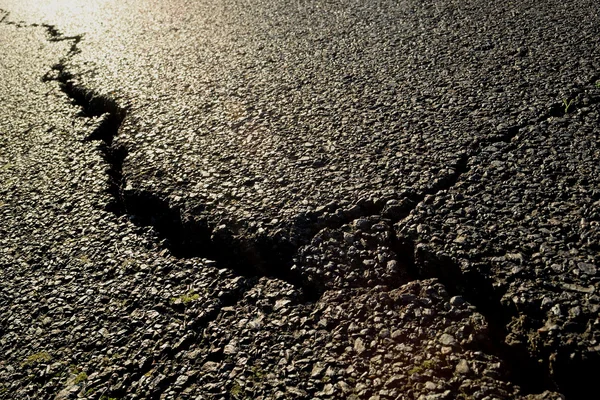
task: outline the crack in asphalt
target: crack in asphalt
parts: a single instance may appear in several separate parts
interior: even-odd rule
[[[315,302],[319,296],[314,288],[302,284],[302,280],[288,268],[279,268],[281,264],[287,265],[296,249],[283,239],[276,243],[268,238],[258,238],[254,240],[236,240],[227,229],[218,230],[204,222],[185,223],[181,218],[182,212],[178,207],[174,207],[154,193],[135,191],[125,191],[126,182],[123,173],[123,165],[128,153],[126,148],[114,143],[128,110],[118,105],[116,100],[75,83],[75,76],[67,70],[65,65],[70,57],[78,53],[82,35],[65,36],[55,26],[47,24],[39,25],[33,23],[32,27],[44,26],[51,41],[73,41],[72,45],[66,56],[47,73],[42,77],[43,81],[56,81],[61,89],[81,111],[79,116],[83,118],[99,118],[97,126],[85,140],[100,142],[99,149],[108,167],[108,192],[112,200],[105,209],[119,216],[125,215],[137,226],[151,226],[166,242],[165,244],[176,258],[206,258],[215,260],[219,264],[233,270],[245,278],[272,277],[286,281],[302,291],[306,302]]]
[[[539,393],[545,390],[556,390],[555,386],[547,372],[529,353],[525,346],[517,348],[509,346],[505,340],[508,334],[507,327],[513,315],[501,302],[501,295],[493,285],[493,280],[482,272],[477,270],[465,270],[454,260],[449,257],[441,257],[428,252],[426,247],[407,238],[396,237],[397,242],[395,249],[398,259],[412,274],[415,279],[436,278],[444,285],[450,294],[460,294],[484,316],[489,326],[490,340],[481,349],[498,357],[505,365],[508,379],[519,386],[525,394]]]
[[[490,341],[481,349],[495,355],[505,364],[509,381],[519,385],[524,393],[531,394],[554,388],[546,373],[528,353],[526,348],[517,349],[506,346],[507,325],[511,317],[500,303],[501,296],[495,290],[492,280],[479,271],[464,271],[458,263],[448,257],[442,259],[425,251],[425,247],[408,238],[395,235],[393,237],[397,261],[406,268],[414,279],[437,278],[445,286],[449,293],[459,294],[476,307],[477,311],[484,315],[489,325]],[[427,196],[434,196],[443,191],[450,190],[460,182],[463,175],[470,171],[469,162],[478,156],[484,147],[503,142],[512,144],[501,151],[506,151],[516,145],[515,140],[519,132],[529,124],[511,126],[498,135],[474,143],[469,153],[461,158],[454,173],[442,184],[423,193],[410,212],[418,208]],[[402,224],[408,215],[393,221],[394,225]]]
[[[322,289],[310,285],[291,268],[293,257],[301,246],[305,245],[323,228],[338,229],[358,218],[379,215],[390,219],[393,224],[400,224],[428,197],[453,188],[470,169],[469,162],[480,154],[484,146],[502,142],[511,144],[499,151],[511,151],[518,143],[518,134],[527,127],[555,117],[561,117],[593,104],[600,103],[600,97],[594,96],[583,106],[576,100],[570,108],[558,103],[534,122],[527,122],[507,128],[498,135],[477,142],[450,167],[452,171],[421,192],[404,194],[400,199],[400,206],[393,208],[386,205],[390,198],[358,205],[358,212],[336,219],[320,219],[316,214],[314,220],[304,221],[306,230],[302,238],[293,241],[283,236],[258,236],[248,239],[232,233],[228,226],[211,226],[207,220],[197,221],[182,218],[184,211],[157,194],[149,192],[126,192],[123,166],[128,150],[114,143],[128,110],[120,106],[112,99],[75,83],[74,77],[65,67],[66,61],[79,52],[79,45],[84,35],[64,36],[53,24],[29,25],[7,21],[9,13],[5,11],[0,23],[20,26],[45,27],[50,41],[73,41],[66,56],[43,77],[43,81],[57,81],[61,90],[81,109],[81,118],[99,118],[99,123],[86,140],[100,142],[98,147],[108,167],[109,193],[113,199],[106,209],[118,216],[126,215],[132,222],[144,226],[152,226],[164,239],[173,256],[182,258],[203,257],[216,260],[218,265],[226,266],[242,276],[254,280],[260,277],[272,277],[282,279],[302,291],[305,302],[315,302],[322,296]],[[461,294],[474,305],[487,319],[493,334],[488,350],[500,357],[509,367],[509,378],[527,392],[531,393],[554,387],[550,377],[528,353],[526,348],[514,349],[505,344],[506,328],[514,313],[501,304],[499,295],[495,290],[491,279],[478,271],[465,271],[454,260],[434,257],[416,242],[393,235],[394,249],[399,262],[409,270],[411,278],[437,278],[451,291]],[[246,287],[221,301],[220,307],[207,314],[197,328],[201,329],[217,318],[222,308],[238,304],[250,287]]]
[[[106,211],[111,212],[117,216],[126,216],[133,221],[139,218],[133,210],[146,207],[122,196],[125,183],[123,173],[123,164],[127,155],[127,149],[114,143],[120,128],[127,115],[127,109],[120,106],[115,100],[75,83],[75,77],[67,69],[65,65],[69,58],[80,52],[78,47],[83,35],[65,36],[53,25],[42,25],[46,29],[51,41],[74,41],[67,55],[47,73],[42,77],[42,81],[47,82],[53,81],[57,82],[61,91],[81,110],[78,117],[83,118],[97,118],[98,122],[93,130],[83,141],[98,142],[98,149],[107,165],[108,185],[107,191],[112,200],[106,207]],[[209,309],[203,314],[186,325],[191,332],[184,341],[178,344],[178,351],[188,350],[200,336],[203,329],[218,318],[224,308],[236,305],[256,284],[260,276],[249,275],[242,286],[219,295],[217,305]],[[162,353],[157,359],[149,358],[147,363],[137,371],[130,371],[129,380],[133,380],[142,376],[153,369],[154,363],[171,359],[174,354],[166,355]],[[174,382],[178,376],[174,375],[162,381],[157,387],[158,391],[162,392]],[[154,212],[160,212],[162,208],[158,207]],[[33,24],[29,27],[39,27],[40,25]],[[207,354],[206,361],[210,359],[211,355]],[[177,388],[181,391],[185,386]]]
[[[407,217],[426,197],[452,188],[469,169],[468,161],[479,153],[474,151],[460,156],[452,167],[452,172],[442,177],[420,194],[408,193],[401,199],[400,204],[392,208],[387,206],[387,198],[374,202],[365,202],[358,206],[359,211],[342,218],[313,221],[305,238],[295,245],[284,239],[275,244],[273,238],[255,238],[251,240],[238,240],[225,229],[217,230],[208,226],[208,222],[183,222],[181,209],[170,206],[167,200],[162,199],[153,193],[124,192],[125,182],[123,174],[123,165],[128,150],[113,143],[128,112],[111,99],[74,83],[74,77],[65,67],[66,59],[77,53],[82,36],[65,37],[55,26],[44,25],[52,41],[72,40],[73,44],[66,58],[52,67],[52,71],[44,76],[42,80],[58,82],[60,88],[81,110],[80,116],[84,118],[98,117],[100,122],[86,140],[100,142],[99,149],[108,166],[109,186],[108,191],[113,200],[106,209],[118,216],[127,215],[131,221],[140,225],[151,226],[166,239],[172,254],[177,257],[204,257],[216,260],[219,265],[231,266],[234,271],[254,281],[261,276],[270,276],[281,279],[300,289],[306,302],[316,302],[325,290],[309,284],[292,268],[293,257],[301,246],[308,244],[311,238],[324,228],[337,229],[358,218],[379,215],[389,218],[396,223]],[[223,307],[236,305],[253,285],[248,286],[220,300],[220,305],[203,316],[192,329],[196,334],[219,316]],[[404,265],[409,268],[413,278],[423,277],[413,260],[407,263],[414,251],[404,243],[398,245],[398,239],[392,234],[392,242],[397,244],[393,250]],[[518,132],[518,127],[499,139],[504,141],[509,140]],[[456,289],[456,282],[442,278],[443,282],[451,289]],[[449,272],[447,268],[428,275],[442,277]],[[152,369],[151,363],[139,372],[140,376]],[[194,340],[188,340],[180,347],[184,349],[191,346]],[[472,303],[480,308],[482,302],[476,301]],[[168,387],[170,382],[164,381],[161,386]],[[264,254],[270,254],[269,258],[265,258]],[[499,355],[503,352],[493,351]],[[456,281],[464,282],[463,278]]]
[[[393,198],[383,198],[376,201],[366,201],[355,204],[352,212],[342,216],[324,217],[315,213],[295,222],[294,228],[302,233],[292,238],[278,233],[248,236],[234,232],[234,228],[227,224],[212,224],[205,219],[197,220],[181,218],[185,211],[155,193],[138,191],[129,191],[122,195],[127,212],[133,221],[143,226],[152,226],[163,239],[173,255],[183,258],[203,257],[216,260],[220,265],[226,265],[240,275],[247,277],[263,276],[276,278],[287,282],[302,291],[305,302],[315,302],[320,298],[324,290],[321,286],[307,281],[294,266],[294,257],[302,246],[308,245],[315,235],[324,229],[337,229],[359,218],[382,215],[393,223],[405,217],[427,196],[452,187],[467,169],[468,155],[464,155],[451,167],[453,172],[441,178],[427,190],[420,194],[409,193],[402,195],[391,207],[386,203]]]
[[[123,170],[123,164],[127,154],[126,149],[113,143],[120,127],[127,114],[127,110],[121,107],[112,99],[75,84],[73,80],[73,75],[66,71],[63,59],[61,62],[53,66],[51,71],[42,77],[43,81],[57,81],[60,88],[71,100],[73,104],[81,108],[80,117],[85,118],[91,118],[98,117],[99,121],[96,127],[85,140],[100,142],[99,149],[107,165],[108,185],[107,191],[110,195],[111,201],[106,208],[118,216],[124,214],[124,209],[121,189],[124,183]],[[69,54],[76,54],[80,36],[76,36],[66,40],[74,40],[74,50],[70,50]]]
[[[97,118],[98,122],[93,130],[84,140],[98,143],[98,149],[107,165],[108,185],[107,191],[112,201],[106,207],[106,211],[111,212],[117,216],[125,216],[138,225],[147,225],[139,222],[146,211],[153,214],[153,223],[149,224],[161,231],[160,224],[155,222],[164,220],[164,216],[160,217],[161,213],[167,213],[170,222],[178,221],[173,215],[178,211],[152,201],[148,203],[132,196],[124,195],[125,180],[123,174],[123,164],[127,155],[127,150],[115,143],[120,128],[127,115],[127,109],[120,106],[115,100],[75,83],[75,77],[67,70],[65,65],[69,57],[79,52],[78,46],[83,36],[63,36],[57,28],[49,26],[45,26],[52,41],[72,40],[73,44],[67,56],[54,66],[41,79],[46,82],[53,81],[58,83],[60,90],[66,94],[73,104],[81,109],[78,118]],[[199,317],[187,324],[190,334],[177,347],[178,351],[188,350],[201,335],[202,331],[212,322],[218,319],[223,309],[237,304],[244,298],[245,294],[257,284],[259,278],[266,275],[261,274],[251,268],[245,268],[246,274],[238,274],[246,279],[242,285],[227,292],[219,294],[217,304],[207,310]],[[130,371],[128,379],[133,381],[154,369],[156,363],[163,362],[173,358],[174,354],[161,354],[157,358],[151,357],[138,371]],[[159,393],[171,386],[179,376],[173,375],[164,379],[156,388]],[[224,265],[217,253],[212,253],[217,266]],[[214,355],[207,354],[204,361],[211,361]],[[211,247],[210,242],[203,242],[201,247]],[[308,298],[308,291],[303,289],[304,297]],[[187,385],[176,388],[181,392]],[[173,257],[182,258],[174,252]],[[184,228],[179,232],[187,232]],[[118,395],[126,393],[114,392]],[[223,252],[229,252],[224,247]]]
[[[492,341],[487,349],[506,363],[510,380],[520,386],[526,394],[538,393],[545,390],[556,390],[570,392],[569,388],[559,384],[555,381],[546,365],[539,362],[536,356],[531,353],[525,343],[518,347],[507,345],[506,340],[509,324],[518,314],[518,309],[504,306],[501,301],[502,295],[494,286],[492,278],[481,271],[464,269],[457,262],[449,257],[441,257],[428,251],[426,246],[414,242],[411,238],[395,236],[396,244],[394,249],[398,258],[397,262],[402,262],[415,279],[438,278],[449,291],[460,294],[472,304],[483,314],[490,325]],[[474,151],[466,157],[461,171],[457,173],[452,184],[441,188],[437,191],[428,193],[432,195],[450,189],[460,181],[461,176],[469,171],[468,162],[479,155],[484,147],[502,142],[510,144],[498,151],[506,154],[518,146],[519,132],[553,118],[562,118],[584,108],[600,103],[600,96],[590,95],[582,105],[584,94],[580,93],[575,97],[572,105],[557,103],[535,120],[512,126],[507,128],[497,136],[476,143]],[[592,86],[600,79],[600,75],[592,78],[588,84]],[[394,224],[403,224],[401,220]],[[582,113],[584,115],[590,112],[589,110]],[[562,381],[568,382],[569,378]],[[418,203],[413,209],[417,209]]]
[[[48,24],[42,24],[41,26],[45,28],[49,36],[50,36],[49,41],[54,42],[67,41],[71,41],[73,42],[68,53],[67,52],[66,59],[80,52],[78,46],[82,39],[83,39],[83,35],[79,35],[67,36],[63,35],[54,25]],[[34,24],[31,26],[40,26],[38,25]]]
[[[320,219],[318,214],[304,222],[305,235],[293,243],[286,237],[269,236],[246,238],[232,233],[228,226],[210,226],[207,220],[196,221],[182,218],[183,210],[153,192],[125,191],[125,179],[123,175],[123,166],[128,150],[113,143],[128,112],[112,99],[74,83],[74,77],[65,67],[66,60],[79,52],[78,46],[83,36],[63,36],[55,26],[44,25],[52,41],[73,40],[67,57],[51,68],[53,72],[42,79],[58,81],[61,90],[81,109],[81,117],[89,118],[98,117],[100,122],[86,140],[101,142],[99,149],[108,166],[109,184],[108,192],[113,200],[106,209],[118,216],[125,215],[137,225],[152,226],[165,241],[173,256],[180,258],[205,257],[231,269],[240,275],[253,280],[262,276],[282,279],[301,291],[305,302],[317,302],[325,290],[308,283],[292,268],[293,258],[301,246],[308,244],[313,237],[324,228],[338,229],[358,218],[380,215],[391,220],[392,224],[400,223],[427,197],[453,188],[469,170],[469,161],[480,153],[482,146],[500,142],[510,142],[526,124],[509,128],[500,135],[477,143],[451,166],[451,172],[439,178],[428,188],[419,193],[410,192],[400,197],[400,205],[388,208],[390,198],[364,202],[358,206],[358,211],[341,218]],[[498,297],[492,300],[493,288],[491,282],[478,273],[466,274],[448,259],[437,262],[425,261],[414,255],[419,253],[417,245],[402,240],[393,235],[394,250],[399,261],[408,269],[410,277],[414,279],[436,277],[450,290],[461,293],[486,316],[494,333],[487,350],[500,357],[510,368],[510,379],[529,393],[549,387],[542,375],[536,372],[532,380],[532,365],[524,354],[514,354],[514,350],[501,345],[505,338],[504,319],[498,317],[502,311]],[[196,332],[218,318],[223,307],[237,304],[250,288],[245,287],[204,317],[198,327],[193,327]],[[530,374],[527,380],[519,378],[526,369]],[[486,288],[477,293],[470,292],[471,288]]]

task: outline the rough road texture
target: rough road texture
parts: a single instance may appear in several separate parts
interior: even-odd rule
[[[0,125],[0,243],[0,395],[4,398],[353,398],[357,399],[530,398],[578,398],[590,392],[599,363],[597,274],[600,156],[597,143],[600,101],[599,16],[595,1],[493,4],[478,1],[392,2],[253,1],[185,2],[139,1],[58,2],[52,5],[4,0],[0,2],[2,70]]]

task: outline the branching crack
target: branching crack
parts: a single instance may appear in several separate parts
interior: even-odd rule
[[[107,173],[109,178],[108,191],[112,200],[107,206],[107,210],[119,216],[124,214],[134,221],[147,212],[153,214],[155,220],[160,221],[165,216],[160,213],[166,213],[172,221],[177,219],[171,217],[174,210],[164,208],[161,204],[155,203],[146,204],[142,206],[134,199],[124,196],[124,189],[123,164],[127,156],[127,149],[114,143],[120,128],[127,114],[127,110],[119,105],[112,98],[102,95],[75,83],[74,76],[66,69],[65,64],[69,57],[79,53],[78,46],[83,36],[63,36],[58,29],[50,25],[44,25],[52,41],[71,40],[73,43],[66,57],[57,64],[41,79],[46,82],[51,81],[57,82],[60,88],[76,106],[80,107],[80,118],[98,118],[95,128],[85,140],[99,142],[98,148],[108,166]],[[203,329],[218,318],[223,308],[237,304],[253,286],[259,277],[255,275],[248,275],[243,284],[233,290],[220,294],[216,306],[207,310],[203,314],[186,325],[191,332],[177,347],[177,351],[185,351],[193,345]],[[130,379],[141,376],[150,371],[154,362],[160,362],[166,359],[172,358],[173,354],[161,354],[157,360],[150,360],[137,371],[131,371]],[[157,392],[161,392],[175,381],[178,375],[173,375],[162,382],[156,388]]]
[[[301,275],[301,271],[293,268],[294,258],[299,248],[310,243],[311,239],[324,228],[338,229],[358,218],[379,215],[396,221],[407,216],[412,210],[426,195],[436,193],[454,185],[466,168],[468,157],[463,155],[454,165],[451,173],[438,180],[421,195],[410,192],[401,195],[399,199],[383,199],[362,201],[352,207],[349,213],[326,213],[336,209],[335,203],[311,215],[303,216],[292,223],[295,233],[293,238],[279,231],[257,234],[237,229],[231,224],[215,224],[204,219],[184,218],[185,212],[154,193],[131,190],[123,194],[125,209],[133,221],[141,225],[154,227],[158,234],[166,240],[166,244],[174,255],[181,257],[203,257],[216,260],[220,265],[225,265],[245,277],[260,276],[268,276],[281,279],[302,290],[305,301],[314,302],[321,296],[324,288],[316,283],[307,282]]]
[[[520,313],[513,305],[509,306],[501,301],[502,295],[495,286],[492,278],[475,266],[468,264],[461,265],[449,257],[432,253],[425,244],[415,243],[410,237],[395,237],[396,245],[394,249],[400,262],[409,270],[415,279],[437,278],[445,285],[448,291],[462,295],[484,315],[490,326],[491,340],[488,350],[502,359],[506,365],[510,380],[520,386],[524,393],[537,393],[547,390],[558,390],[567,393],[581,393],[581,389],[573,387],[572,380],[563,378],[557,383],[557,376],[552,376],[547,361],[541,363],[536,355],[532,354],[525,343],[518,345],[509,345],[506,341],[509,325]],[[501,142],[511,144],[498,151],[505,152],[512,151],[518,144],[518,134],[533,124],[540,124],[552,118],[561,118],[580,109],[585,114],[589,112],[583,108],[600,103],[600,96],[579,94],[571,103],[554,105],[550,110],[532,122],[525,123],[507,128],[501,134],[475,144],[470,155],[463,160],[460,170],[449,184],[429,193],[434,195],[442,190],[450,189],[460,181],[462,175],[468,172],[470,159],[477,157],[483,147]],[[584,360],[576,373],[564,370],[563,374],[567,376],[583,376],[591,368],[596,366],[592,360]],[[590,85],[595,85],[600,76],[592,78]],[[555,368],[561,368],[557,361]],[[397,220],[398,225],[403,220]]]
[[[61,90],[81,109],[80,116],[86,118],[98,118],[99,122],[94,130],[85,140],[100,141],[99,149],[108,166],[109,185],[108,190],[112,200],[107,206],[107,210],[119,215],[125,215],[137,225],[152,226],[162,236],[174,256],[181,258],[202,257],[211,259],[247,278],[266,276],[282,279],[301,290],[306,301],[313,301],[318,298],[315,289],[305,285],[287,266],[296,249],[282,237],[266,236],[247,239],[233,234],[228,227],[209,226],[207,221],[182,221],[182,211],[178,207],[174,207],[154,193],[124,190],[123,164],[127,156],[127,149],[115,143],[115,139],[128,111],[116,103],[113,99],[76,84],[74,77],[65,67],[67,59],[79,52],[78,46],[83,36],[63,36],[57,28],[51,25],[43,25],[52,41],[72,40],[73,44],[67,56],[42,78],[45,81],[57,81]]]
[[[152,226],[163,239],[175,257],[203,257],[216,260],[218,264],[234,270],[239,274],[248,278],[268,276],[284,280],[302,291],[305,301],[314,302],[321,296],[323,288],[309,284],[292,268],[294,255],[320,231],[325,228],[336,229],[361,217],[378,215],[400,224],[426,197],[453,188],[469,170],[469,162],[478,155],[485,146],[500,142],[513,143],[519,132],[528,127],[530,122],[513,126],[495,136],[476,142],[450,168],[450,173],[440,177],[421,193],[407,192],[393,199],[383,199],[356,204],[353,212],[331,217],[315,214],[293,222],[301,233],[293,239],[284,233],[248,234],[231,226],[188,217],[183,209],[155,193],[131,190],[125,191],[123,166],[128,150],[114,143],[128,111],[110,98],[76,84],[73,75],[65,68],[66,60],[79,52],[78,46],[83,36],[63,36],[55,26],[43,25],[52,41],[73,41],[65,60],[55,65],[43,79],[56,81],[64,93],[80,108],[82,117],[96,117],[101,120],[87,140],[101,142],[99,148],[108,166],[109,192],[113,200],[107,208],[116,215],[126,215],[137,225]],[[488,319],[493,336],[488,350],[505,360],[511,372],[510,378],[528,392],[536,392],[554,386],[548,376],[530,356],[525,348],[516,349],[505,346],[506,328],[514,312],[501,305],[500,296],[495,290],[492,281],[481,271],[464,269],[453,260],[430,255],[424,247],[406,238],[395,238],[395,251],[398,258],[408,269],[415,279],[436,277],[444,283],[450,292],[461,293]],[[559,104],[537,119],[537,123],[579,109],[579,103],[575,101],[571,109]],[[244,295],[248,288],[223,301],[223,306],[236,304]],[[208,314],[201,322],[201,328],[217,318],[219,309]],[[600,102],[600,98],[593,96],[587,104]],[[7,12],[0,21],[5,22]]]
[[[495,355],[504,362],[508,380],[520,386],[523,393],[539,393],[545,390],[557,390],[556,386],[544,367],[529,353],[525,345],[521,346],[510,346],[505,342],[508,332],[507,328],[515,312],[506,308],[501,301],[502,296],[495,287],[493,280],[476,267],[467,268],[449,257],[431,253],[426,245],[418,244],[406,237],[399,237],[395,249],[399,258],[413,275],[414,279],[437,278],[445,286],[449,293],[459,294],[476,307],[479,313],[484,315],[489,325],[490,340],[482,350]]]

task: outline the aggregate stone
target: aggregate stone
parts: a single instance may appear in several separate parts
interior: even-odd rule
[[[394,248],[394,235],[391,225],[391,221],[377,216],[371,216],[358,219],[337,229],[326,228],[313,237],[309,245],[301,247],[294,257],[294,265],[292,269],[297,270],[307,284],[322,290],[351,287],[361,287],[383,285],[396,286],[408,280],[409,276],[405,266],[400,263]]]
[[[198,376],[198,385],[188,394],[193,397],[196,393],[209,398],[275,398],[279,396],[286,398],[424,398],[428,396],[451,399],[459,388],[463,396],[473,398],[521,398],[520,389],[506,380],[503,361],[489,352],[489,328],[484,317],[466,302],[459,307],[449,307],[450,296],[437,280],[413,281],[391,290],[381,286],[370,288],[349,288],[326,291],[315,305],[299,303],[300,295],[291,285],[263,277],[235,307],[224,310],[203,332],[203,342],[214,351],[205,351],[204,356],[210,358],[211,372]],[[275,310],[275,303],[286,298],[290,301],[287,307]],[[233,353],[224,351],[233,339],[239,351]],[[413,301],[406,302],[406,294],[413,296]],[[432,309],[431,313],[424,315],[424,309]],[[391,329],[399,333],[390,337]]]
[[[357,233],[369,224],[368,215],[382,212],[384,233],[424,197],[413,213],[396,227],[400,237],[415,243],[415,266],[425,274],[436,259],[448,259],[461,271],[487,278],[503,303],[508,342],[542,359],[551,377],[572,390],[594,380],[582,372],[595,370],[597,349],[597,171],[598,28],[596,1],[491,3],[478,0],[342,2],[302,1],[90,1],[83,4],[2,0],[3,59],[0,122],[0,267],[1,396],[50,398],[63,390],[87,397],[174,398],[181,396],[231,396],[250,392],[252,397],[381,398],[444,396],[464,392],[475,398],[518,396],[518,388],[506,380],[496,355],[470,349],[486,341],[486,320],[467,302],[451,301],[435,281],[411,282],[394,268],[389,238],[377,232]],[[298,289],[280,281],[257,279],[240,276],[211,260],[174,257],[154,229],[135,227],[143,202],[130,203],[125,216],[105,211],[119,197],[144,199],[143,194],[162,201],[186,222],[247,244],[266,243],[257,256],[280,252],[273,244],[300,250],[297,259],[303,279],[321,282],[325,295],[314,305],[300,304]],[[61,69],[78,85],[111,98],[128,113],[113,142],[124,150],[122,193],[111,193],[111,168],[91,134],[107,123],[107,116],[87,117],[47,78],[59,79]],[[352,249],[363,250],[361,267],[342,254]],[[468,363],[469,375],[455,371],[463,359]],[[458,285],[443,271],[451,292]],[[385,354],[405,357],[387,364]],[[333,267],[315,259],[333,259]]]
[[[450,183],[473,148],[489,142],[488,152],[516,128],[551,112],[559,114],[564,102],[578,97],[583,84],[590,84],[598,72],[598,17],[594,0],[580,0],[566,4],[556,1],[544,5],[532,0],[505,5],[481,1],[379,1],[374,4],[353,0],[323,4],[322,0],[269,2],[238,0],[195,2],[123,1],[116,5],[93,0],[88,8],[24,4],[20,1],[4,0],[13,18],[54,23],[67,33],[86,34],[77,51],[65,63],[77,82],[102,94],[108,94],[129,111],[116,142],[128,151],[124,166],[130,196],[150,193],[181,210],[189,222],[214,228],[225,224],[234,237],[273,240],[279,237],[293,244],[306,244],[314,232],[313,217],[332,220],[361,201],[397,199],[409,189],[422,194]],[[589,106],[582,98],[572,108]],[[390,214],[403,215],[391,206]]]
[[[454,263],[461,272],[452,279],[457,280],[474,272],[490,279],[492,287],[479,290],[494,292],[501,302],[509,319],[504,322],[508,331],[506,342],[516,347],[525,347],[532,357],[543,360],[543,365],[560,384],[568,385],[574,393],[583,393],[589,382],[587,372],[598,360],[598,281],[597,273],[600,232],[598,222],[600,159],[598,144],[600,107],[595,103],[585,110],[580,109],[562,118],[551,117],[520,130],[519,138],[501,152],[482,153],[470,161],[468,170],[454,187],[430,197],[417,207],[407,219],[396,226],[398,235],[419,244],[415,248],[416,263],[422,267],[424,274],[436,270],[435,260]],[[577,98],[600,97],[600,89],[586,86]]]
[[[229,301],[246,288],[246,280],[201,259],[176,259],[163,248],[151,230],[138,228],[125,219],[104,210],[108,201],[106,167],[96,143],[82,140],[92,127],[79,121],[78,112],[53,82],[42,82],[40,76],[68,50],[69,42],[48,42],[44,28],[0,24],[3,61],[8,69],[1,69],[3,105],[0,118],[0,197],[0,226],[1,234],[0,272],[0,397],[14,399],[37,398],[100,398],[103,393],[128,394],[144,397],[160,391],[170,376],[164,375],[149,382],[147,388],[135,384],[160,365],[171,363],[194,342],[203,326]]]

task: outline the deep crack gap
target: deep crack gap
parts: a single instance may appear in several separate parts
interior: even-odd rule
[[[217,230],[205,220],[195,221],[183,221],[181,209],[154,193],[135,191],[124,193],[123,163],[127,155],[126,149],[115,145],[114,140],[126,115],[126,110],[120,107],[114,100],[74,84],[72,75],[67,72],[61,63],[54,67],[61,90],[82,110],[82,117],[100,117],[100,123],[87,139],[101,141],[100,149],[109,167],[109,191],[114,200],[107,208],[115,214],[128,216],[131,221],[141,226],[152,226],[163,239],[173,255],[180,258],[203,257],[215,260],[220,265],[232,269],[244,277],[253,278],[265,276],[282,279],[301,290],[305,301],[314,302],[321,296],[323,289],[309,284],[296,272],[291,269],[293,256],[301,245],[308,244],[311,237],[323,228],[337,228],[357,218],[372,215],[386,215],[385,203],[369,204],[361,208],[361,215],[354,215],[341,219],[312,224],[304,241],[293,244],[285,238],[263,236],[250,239],[240,239],[227,230]],[[518,384],[528,393],[538,392],[553,385],[536,363],[529,358],[525,349],[514,349],[504,345],[507,323],[512,315],[500,305],[499,297],[494,293],[492,284],[482,275],[475,273],[467,274],[449,260],[434,260],[414,259],[419,249],[412,243],[398,241],[395,251],[415,279],[436,277],[450,290],[461,294],[474,305],[488,319],[492,339],[487,350],[499,356],[508,366],[510,380]],[[392,216],[395,222],[404,218],[428,195],[433,195],[454,186],[469,169],[468,161],[479,153],[482,142],[467,154],[459,158],[453,168],[455,170],[421,193],[408,196],[404,208]],[[503,135],[485,143],[510,142],[523,126],[509,128]],[[216,311],[209,319],[214,319],[219,315]]]
[[[83,117],[100,117],[100,123],[87,140],[101,140],[100,150],[109,167],[109,191],[114,201],[107,208],[116,215],[126,215],[138,225],[151,226],[164,238],[173,255],[180,257],[204,257],[213,259],[223,266],[227,266],[246,277],[270,276],[282,279],[303,291],[305,301],[316,301],[322,293],[322,289],[307,284],[291,267],[292,257],[300,246],[306,244],[312,236],[325,227],[337,228],[361,216],[385,214],[385,205],[382,203],[363,208],[360,215],[313,225],[305,239],[298,243],[292,243],[284,238],[263,237],[241,240],[226,231],[218,231],[206,221],[183,222],[181,210],[153,193],[135,192],[124,194],[123,163],[127,155],[126,149],[115,145],[114,140],[127,113],[113,100],[75,84],[72,76],[61,63],[55,66],[56,77],[45,76],[44,80],[58,80],[61,89],[77,105],[81,107]],[[528,393],[538,392],[554,385],[538,363],[530,357],[526,349],[515,349],[505,345],[506,327],[514,313],[502,306],[491,282],[478,272],[466,272],[450,260],[425,257],[413,242],[398,240],[396,251],[415,279],[437,277],[449,290],[460,293],[484,314],[490,325],[492,336],[489,350],[497,355],[507,363],[510,380],[518,384]],[[528,127],[530,122],[511,127],[496,137],[474,143],[470,152],[459,159],[454,168],[454,172],[444,177],[421,194],[409,196],[406,207],[392,217],[397,222],[409,214],[425,197],[452,188],[469,169],[467,161],[478,154],[483,144],[502,142],[510,143],[522,128]],[[65,37],[54,27],[44,25],[52,40],[73,40],[69,56],[76,53],[81,36]],[[539,118],[537,122],[563,114],[558,106]]]
[[[66,71],[64,64],[60,63],[53,66],[52,71],[43,77],[44,81],[57,81],[61,90],[81,109],[80,116],[86,118],[100,118],[97,126],[85,140],[92,141],[100,141],[99,149],[107,165],[108,185],[107,191],[112,199],[107,205],[107,210],[119,216],[125,215],[138,226],[150,226],[154,228],[174,256],[180,258],[191,258],[200,257],[215,260],[219,265],[233,270],[245,278],[270,277],[281,279],[301,290],[305,302],[314,302],[319,298],[321,293],[302,279],[299,274],[291,269],[291,259],[297,248],[281,237],[254,237],[250,239],[239,239],[227,229],[217,230],[205,221],[183,222],[180,208],[170,206],[168,201],[153,193],[137,191],[124,192],[125,182],[123,172],[123,165],[127,155],[127,149],[114,143],[126,115],[127,111],[110,98],[83,87],[74,83],[73,75]],[[49,30],[52,37],[58,34],[56,30]]]
[[[507,327],[515,313],[501,304],[501,295],[495,288],[491,279],[482,272],[475,269],[465,270],[449,257],[431,254],[427,248],[414,243],[411,239],[404,237],[396,238],[396,244],[394,248],[398,258],[411,273],[415,279],[437,278],[451,294],[459,294],[476,307],[476,310],[484,316],[488,324],[489,341],[484,342],[481,350],[496,356],[504,363],[507,379],[520,387],[524,394],[540,393],[548,389],[557,390],[556,384],[550,377],[543,365],[530,355],[525,343],[520,346],[509,346],[505,340],[508,334]]]

